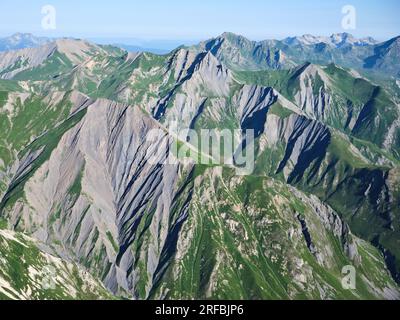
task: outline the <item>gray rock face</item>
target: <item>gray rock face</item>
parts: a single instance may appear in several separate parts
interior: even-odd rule
[[[396,62],[400,53],[400,35],[394,38],[382,43],[378,44],[374,46],[374,53],[369,57],[365,59],[364,67],[368,69],[376,70],[382,73],[393,75],[398,80],[400,76],[400,71]]]
[[[310,117],[320,120],[326,120],[331,107],[331,97],[326,87],[331,83],[328,77],[320,67],[313,65],[307,65],[299,77],[299,91],[296,93],[295,98],[296,104]],[[317,76],[324,85],[318,89],[318,93],[315,93],[314,85],[317,80]]]
[[[310,120],[301,115],[293,114],[285,119],[272,115],[267,117],[264,134],[267,142],[266,147],[274,148],[280,143],[284,142],[286,146],[284,155],[277,169],[277,173],[283,171],[287,180],[293,182],[300,178],[304,168],[306,168],[318,157],[324,157],[331,135],[329,129],[321,123]],[[306,157],[307,154],[311,154],[313,156]]]
[[[373,207],[389,200],[391,205],[396,203],[397,174],[394,170],[388,173],[381,168],[372,171],[358,149],[325,122],[334,107],[329,89],[331,80],[322,68],[307,64],[297,76],[299,87],[290,101],[272,87],[241,83],[227,66],[233,61],[243,66],[245,62],[266,61],[279,69],[286,61],[280,52],[259,53],[265,44],[256,44],[227,35],[196,49],[179,49],[164,59],[144,53],[108,57],[103,48],[82,41],[60,40],[47,52],[45,48],[14,52],[8,56],[0,69],[6,79],[28,68],[43,65],[47,54],[59,53],[73,66],[70,88],[78,88],[102,67],[107,68],[118,60],[122,65],[107,70],[121,70],[118,79],[99,76],[85,87],[93,90],[93,86],[111,87],[112,97],[132,104],[97,98],[96,94],[91,98],[76,91],[60,92],[49,89],[65,75],[48,82],[40,91],[45,110],[57,110],[58,102],[63,101],[62,115],[29,136],[23,144],[11,150],[14,156],[3,174],[6,187],[0,208],[3,216],[14,229],[24,232],[53,248],[57,255],[84,266],[114,294],[132,298],[211,298],[295,298],[302,292],[323,299],[345,296],[339,284],[342,262],[354,264],[371,288],[364,293],[369,297],[397,297],[397,292],[384,267],[383,260],[372,246],[351,233],[348,226],[336,212],[320,200],[338,192],[354,195],[364,194]],[[182,128],[255,129],[259,171],[247,177],[232,176],[233,168],[221,164],[214,167],[167,162],[173,140],[167,134],[168,125],[175,122]],[[12,119],[16,111],[14,98],[7,96],[5,112],[7,119]],[[304,194],[288,184],[306,189],[319,185],[318,197]],[[251,53],[252,59],[231,44],[236,40]],[[362,267],[362,258],[373,265],[371,276]],[[364,184],[349,187],[353,178],[363,179]],[[315,83],[320,79],[323,86],[315,93]],[[267,178],[267,174],[282,179],[283,183]],[[355,199],[356,210],[367,210],[371,207],[360,207]],[[385,216],[394,229],[394,218]]]
[[[277,42],[273,40],[260,42],[250,41],[244,37],[229,33],[224,33],[219,37],[202,43],[198,46],[199,50],[206,50],[210,52],[229,67],[234,69],[247,70],[270,69],[283,69],[295,66],[294,62],[287,58],[279,46],[276,46]]]
[[[322,64],[337,63],[346,67],[361,70],[373,70],[382,73],[387,78],[393,77],[399,78],[399,68],[393,62],[398,56],[399,36],[379,44],[375,39],[369,37],[358,39],[347,33],[334,34],[329,37],[306,35],[298,37],[291,37],[281,40],[251,41],[242,36],[231,33],[225,33],[218,37],[204,42],[197,46],[198,50],[202,51],[206,50],[211,52],[231,68],[237,70],[275,70],[288,69],[307,62]]]
[[[351,261],[358,265],[360,264],[362,259],[358,252],[356,241],[351,233],[347,224],[343,222],[339,216],[328,206],[320,201],[317,197],[313,196],[308,197],[294,188],[292,188],[292,192],[306,204],[313,208],[317,218],[320,220],[325,229],[332,231],[335,236],[340,239],[343,250]],[[320,264],[324,266],[324,263],[333,263],[329,261],[330,252],[324,250],[320,243],[317,246],[322,248],[321,251],[326,251],[321,253],[316,248],[315,254]],[[307,226],[307,222],[305,219],[304,222]]]
[[[147,141],[147,135],[151,129],[159,127],[157,123],[135,108],[105,100],[99,100],[86,107],[86,114],[79,123],[64,135],[48,160],[35,173],[25,186],[26,202],[20,200],[9,214],[9,218],[20,229],[31,234],[42,241],[51,244],[60,241],[63,245],[57,248],[64,256],[69,256],[91,267],[92,271],[103,278],[108,288],[115,293],[133,292],[137,288],[138,276],[138,268],[144,265],[147,270],[139,270],[147,276],[146,288],[151,288],[153,278],[162,264],[161,255],[170,235],[169,229],[183,221],[186,211],[171,213],[174,202],[174,196],[178,191],[179,165],[163,165],[168,149],[168,138],[162,137],[157,141]],[[26,168],[35,161],[35,154],[44,151],[39,150],[22,161],[15,177],[17,181]],[[149,164],[148,159],[154,155],[158,157],[156,166]],[[144,241],[140,249],[133,249],[135,243]],[[164,150],[159,149],[164,145]]]
[[[264,179],[256,185],[247,177],[232,176],[226,168],[210,168],[195,179],[193,193],[189,206],[188,222],[183,225],[177,244],[177,252],[166,275],[168,281],[160,282],[152,297],[188,298],[189,294],[198,298],[215,298],[230,297],[231,284],[236,283],[240,289],[236,289],[236,295],[243,297],[251,297],[256,287],[248,292],[246,282],[241,280],[240,273],[245,273],[246,277],[261,276],[258,283],[264,288],[275,287],[273,296],[283,298],[293,298],[299,293],[309,296],[312,292],[321,299],[333,298],[340,288],[321,277],[321,268],[327,272],[340,273],[343,266],[336,258],[340,255],[348,264],[359,268],[362,260],[365,264],[374,254],[361,257],[360,251],[365,252],[365,243],[352,234],[348,227],[332,209],[315,197],[310,197],[292,188],[287,189],[285,185],[271,179]],[[397,299],[399,296],[393,284],[383,282],[375,293],[388,299]],[[198,290],[194,274],[189,271],[196,270],[194,255],[210,268],[203,270],[200,285],[203,290]],[[237,192],[243,188],[247,190],[244,200]],[[292,205],[298,201],[302,204],[296,210]],[[362,279],[363,283],[369,283],[366,277]],[[201,245],[202,241],[207,241],[206,247]],[[380,267],[371,269],[372,274]],[[265,282],[261,275],[270,280]],[[201,235],[207,234],[206,240]],[[287,284],[282,288],[282,282]]]
[[[17,51],[12,51],[0,53],[0,73],[1,79],[10,79],[20,72],[38,66],[42,63],[51,55],[55,52],[56,48],[55,44],[49,44],[36,48],[30,48],[24,49]]]
[[[70,262],[64,261],[52,253],[52,250],[48,248],[41,248],[44,246],[36,240],[20,234],[7,230],[0,229],[0,267],[1,271],[0,278],[0,294],[3,299],[19,300],[52,299],[111,299],[112,297],[101,283],[81,267],[76,264]],[[16,273],[15,266],[18,266],[19,273]]]
[[[166,124],[173,122],[178,122],[181,128],[189,128],[201,110],[205,102],[211,95],[223,99],[229,95],[233,81],[231,72],[223,65],[210,53],[203,52],[196,55],[193,51],[181,49],[171,59],[169,64],[175,66],[174,70],[169,70],[174,76],[176,80],[176,84],[170,93],[158,101],[156,105],[152,110],[153,116]]]
[[[42,65],[49,59],[53,57],[56,52],[66,58],[68,62],[74,65],[80,64],[97,52],[106,52],[98,46],[82,40],[60,39],[53,42],[48,43],[38,47],[4,52],[0,53],[0,79],[11,79],[19,73]],[[60,63],[66,63],[65,61]]]
[[[278,94],[271,88],[267,88],[256,86],[251,86],[245,85],[241,90],[235,97],[237,100],[238,108],[238,112],[240,116],[241,120],[241,127],[244,129],[254,129],[260,133],[263,129],[260,125],[264,125],[269,107],[273,104],[278,100]]]

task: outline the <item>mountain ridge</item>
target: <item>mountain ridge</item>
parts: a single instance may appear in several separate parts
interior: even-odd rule
[[[139,299],[157,298],[278,299],[329,299],[358,298],[399,299],[397,280],[400,257],[396,244],[399,238],[398,212],[400,175],[398,174],[400,137],[396,104],[386,90],[336,65],[295,64],[287,70],[277,66],[289,61],[243,39],[234,39],[251,50],[222,52],[224,44],[214,40],[202,44],[198,47],[180,48],[164,56],[149,53],[131,54],[111,46],[100,46],[77,40],[59,40],[52,50],[31,49],[26,65],[10,71],[10,67],[27,51],[15,52],[0,69],[0,74],[7,75],[0,83],[0,122],[7,135],[0,139],[0,212],[10,228],[28,234],[54,247],[57,252],[84,267],[116,296]],[[172,143],[165,130],[175,121],[183,128],[204,129],[255,130],[255,172],[244,177],[236,176],[233,165],[188,163],[181,158],[174,164],[164,164]],[[359,286],[356,291],[345,291],[341,285],[341,268],[353,264],[357,270]],[[145,139],[153,128],[166,133],[151,141]],[[259,65],[265,58],[273,70],[260,70]],[[146,160],[155,153],[159,159],[156,166]],[[248,70],[232,69],[225,63],[233,56],[229,63]],[[255,58],[247,53],[259,50]],[[382,143],[391,135],[390,144]]]
[[[232,61],[232,66],[246,69],[259,70],[289,68],[299,63],[312,62],[318,64],[336,63],[343,66],[356,69],[360,71],[376,71],[382,76],[387,73],[386,77],[391,76],[398,77],[399,70],[397,70],[391,59],[390,54],[384,50],[378,50],[389,46],[392,42],[397,43],[398,36],[391,39],[380,43],[369,38],[357,39],[351,35],[346,33],[340,34],[335,34],[330,37],[313,37],[311,41],[302,41],[308,36],[289,38],[282,40],[274,40],[252,41],[242,36],[227,32],[220,36],[204,42],[199,45],[199,49],[205,49],[211,45],[210,49],[215,51],[217,48],[211,46],[215,42],[219,47],[225,41],[229,42],[230,50],[224,49],[226,56],[218,56],[221,60],[228,64]],[[375,70],[370,60],[388,60],[387,64],[383,63]],[[392,53],[394,57],[399,55],[399,48],[395,46]],[[240,55],[243,55],[243,60],[248,63],[252,61],[252,65],[240,64]]]
[[[0,38],[0,52],[3,51],[15,50],[34,47],[37,47],[52,41],[50,38],[42,37],[37,37],[32,34],[28,33],[16,33],[8,37]]]

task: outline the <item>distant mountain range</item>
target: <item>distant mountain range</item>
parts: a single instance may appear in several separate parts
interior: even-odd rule
[[[17,33],[9,37],[4,38],[0,38],[0,51],[5,51],[22,49],[27,48],[34,48],[40,46],[44,44],[52,41],[53,40],[48,38],[42,37],[37,37],[31,34],[21,33]]]
[[[399,70],[399,37],[379,44],[372,39],[355,39],[346,33],[325,38],[311,36],[255,42],[230,32],[193,46],[181,47],[163,55],[146,52],[129,52],[119,47],[95,44],[85,40],[59,39],[29,48],[0,52],[0,256],[0,299],[41,298],[223,299],[400,299],[400,89],[397,85]],[[184,128],[237,132],[238,152],[251,141],[241,132],[254,131],[254,172],[237,176],[238,165],[231,159],[226,163],[197,163],[201,150],[187,137],[165,134],[169,126],[177,123]],[[56,291],[47,291],[40,286],[46,261],[57,275]],[[355,267],[356,288],[350,291],[342,285],[343,267]],[[172,142],[195,152],[189,155],[174,153],[175,163],[165,163],[171,152]],[[154,128],[162,134],[153,138]]]
[[[228,64],[232,62],[236,68],[242,66],[239,60],[243,60],[243,67],[257,69],[283,69],[292,67],[300,63],[309,62],[320,64],[336,63],[353,69],[369,71],[373,73],[377,72],[381,75],[388,77],[400,77],[400,66],[395,60],[400,50],[400,36],[381,43],[371,37],[358,39],[348,33],[333,34],[329,37],[306,35],[295,37],[291,37],[281,40],[266,40],[258,42],[252,41],[232,33],[225,33],[219,37],[202,43],[199,47],[202,51],[211,45],[213,52],[222,46],[225,57],[220,54],[219,58]],[[6,38],[0,39],[0,51],[4,51],[37,47],[55,40],[50,38],[36,37],[31,34],[24,34],[18,33]],[[156,54],[167,54],[169,50],[153,48],[147,48],[134,45],[119,44],[114,45],[130,52],[148,52]]]
[[[5,51],[22,49],[27,48],[35,48],[42,45],[57,40],[53,38],[37,37],[28,33],[17,33],[9,37],[0,38],[0,52]],[[148,52],[158,54],[167,54],[170,50],[143,47],[134,45],[122,44],[112,44],[131,52]]]
[[[214,39],[203,42],[199,47],[200,50],[210,50],[224,62],[234,68],[251,69],[255,70],[264,69],[287,69],[299,64],[307,62],[322,64],[335,63],[350,68],[378,74],[384,77],[400,78],[400,65],[393,60],[400,55],[400,36],[380,44],[372,38],[358,39],[346,33],[332,35],[331,37],[319,37],[308,35],[280,40],[268,40],[257,42],[248,40],[244,37],[230,33],[226,33]]]
[[[354,38],[351,34],[347,33],[340,33],[338,34],[334,34],[329,37],[316,36],[310,35],[305,35],[297,37],[288,37],[281,42],[291,45],[315,45],[321,43],[329,44],[338,48],[341,47],[350,45],[353,46],[368,46],[376,44],[380,42],[370,37],[360,39]]]

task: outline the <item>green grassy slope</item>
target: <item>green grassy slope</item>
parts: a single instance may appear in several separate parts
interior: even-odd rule
[[[23,235],[9,231],[0,228],[0,254],[2,258],[0,260],[0,300],[6,299],[51,300],[81,300],[113,299],[101,283],[92,277],[75,264],[66,262],[39,249],[38,244],[33,240]]]
[[[188,221],[184,225],[177,243],[177,251],[168,270],[158,284],[158,288],[153,290],[153,298],[163,295],[171,299],[324,299],[354,299],[358,298],[371,299],[377,298],[365,280],[367,278],[379,288],[377,292],[391,286],[396,287],[388,272],[384,275],[380,270],[384,265],[382,256],[370,245],[349,235],[349,241],[355,243],[362,263],[353,262],[345,253],[342,239],[321,222],[316,211],[295,194],[285,185],[272,179],[255,176],[237,177],[232,170],[219,168],[196,168],[198,174],[194,181],[194,194],[190,205]],[[344,290],[341,285],[341,270],[344,265],[356,265],[358,286],[356,290]],[[301,231],[300,216],[305,220],[316,251],[324,257],[322,265],[318,260],[317,254],[307,247],[307,240]]]

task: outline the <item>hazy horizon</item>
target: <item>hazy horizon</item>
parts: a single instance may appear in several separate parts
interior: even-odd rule
[[[147,49],[164,50],[166,51],[174,49],[182,45],[194,45],[206,40],[220,36],[222,33],[207,38],[195,39],[158,39],[130,37],[79,37],[64,35],[49,37],[54,39],[61,38],[69,38],[82,39],[99,44],[108,45],[116,45],[135,46]],[[30,34],[36,37],[46,37],[46,35],[39,35],[34,33],[16,31],[7,35],[0,35],[0,38],[4,38],[11,37],[17,34]],[[252,41],[273,40],[282,40],[286,38],[306,35],[304,34],[298,34],[296,35],[289,35],[283,38],[276,38],[254,39],[244,36]],[[314,36],[329,37],[335,33],[329,34],[311,34]],[[375,38],[375,39],[383,42],[391,39],[392,38],[380,39]],[[357,38],[362,38],[355,36],[350,32],[341,32],[350,34]],[[238,33],[234,33],[243,37],[244,35]],[[224,32],[230,32],[229,30]]]
[[[334,33],[348,32],[359,38],[370,36],[383,41],[400,34],[400,22],[396,14],[400,11],[400,3],[396,0],[389,0],[384,3],[374,0],[366,2],[361,0],[346,1],[336,0],[322,3],[316,0],[302,1],[291,0],[282,2],[254,0],[250,1],[239,0],[235,1],[222,0],[217,2],[209,0],[186,2],[182,0],[174,0],[167,2],[159,0],[152,0],[145,3],[138,1],[116,0],[111,3],[95,3],[89,0],[84,2],[57,0],[47,3],[40,0],[25,1],[19,0],[3,0],[0,6],[0,36],[4,37],[16,32],[31,33],[37,36],[54,37],[70,37],[90,39],[133,39],[138,41],[179,42],[196,42],[217,36],[227,31],[242,35],[252,40],[277,39],[308,34],[328,36]],[[41,25],[43,17],[41,10],[43,6],[50,4],[56,9],[56,29],[44,30]],[[350,3],[356,10],[357,23],[355,29],[347,30],[340,25],[344,15],[341,9]]]

